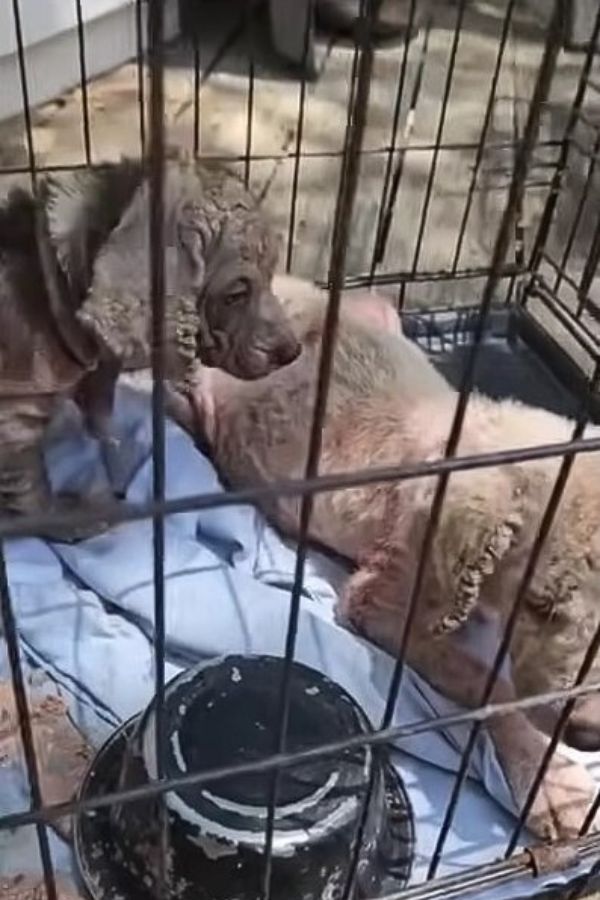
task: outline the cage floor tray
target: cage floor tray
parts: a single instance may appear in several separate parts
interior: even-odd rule
[[[518,335],[518,322],[509,312],[499,311],[490,316],[476,365],[475,389],[495,399],[513,398],[530,405],[543,408],[560,415],[572,417],[577,413],[581,400],[554,372],[552,358],[544,359]],[[403,317],[404,332],[423,348],[439,371],[458,389],[471,346],[476,313],[466,310],[448,311],[409,313]]]

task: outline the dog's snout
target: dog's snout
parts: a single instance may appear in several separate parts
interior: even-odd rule
[[[564,733],[565,742],[570,746],[578,750],[590,752],[600,750],[600,697],[590,697],[583,701],[575,709],[570,717]]]
[[[568,723],[565,733],[565,740],[568,745],[578,750],[591,752],[600,750],[600,726],[594,723],[572,722]]]
[[[294,361],[299,355],[301,349],[301,345],[296,339],[290,339],[290,340],[280,342],[277,346],[275,355],[278,364],[282,366],[286,365]]]

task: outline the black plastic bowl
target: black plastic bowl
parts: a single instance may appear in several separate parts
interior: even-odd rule
[[[372,769],[373,786],[358,867],[357,897],[376,897],[404,887],[409,879],[414,850],[413,818],[406,793],[384,750],[360,746],[280,770],[273,838],[272,897],[277,900],[334,900],[343,894]],[[165,690],[165,756],[162,770],[167,778],[265,758],[273,752],[283,660],[265,656],[232,656],[195,666],[172,681]],[[170,894],[182,900],[251,900],[260,896],[264,867],[265,833],[271,773],[255,773],[170,791],[165,794],[168,846],[167,875]],[[82,878],[95,898],[156,897],[160,882],[160,800],[151,797],[78,816],[75,825],[76,853]],[[371,727],[363,711],[345,691],[318,672],[297,663],[293,665],[287,751],[295,752],[371,731]],[[155,739],[155,706],[152,702],[143,714],[120,729],[98,754],[82,787],[82,798],[146,784],[156,776]]]

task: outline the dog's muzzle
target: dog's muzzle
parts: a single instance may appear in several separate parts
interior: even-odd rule
[[[570,717],[564,733],[564,740],[570,746],[578,750],[591,752],[600,750],[600,696],[591,696],[578,701]]]

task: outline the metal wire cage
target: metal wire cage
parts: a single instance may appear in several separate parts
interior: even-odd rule
[[[420,38],[414,44],[408,35],[397,55],[394,98],[386,122],[390,137],[384,148],[369,143],[370,101],[378,61],[370,34],[381,3],[363,1],[355,37],[342,145],[338,152],[304,149],[309,86],[303,77],[298,85],[297,117],[288,148],[269,154],[253,152],[256,77],[253,39],[249,41],[245,147],[231,154],[249,184],[256,164],[285,161],[291,174],[286,220],[286,270],[292,272],[301,237],[302,170],[313,156],[333,157],[337,168],[337,191],[331,198],[329,257],[320,276],[330,293],[304,479],[234,492],[165,500],[165,468],[163,174],[166,150],[164,4],[161,0],[137,0],[139,145],[147,161],[151,192],[150,238],[153,353],[153,502],[137,506],[114,505],[105,511],[111,524],[150,517],[153,524],[158,781],[143,791],[157,795],[177,785],[164,780],[160,766],[165,673],[164,516],[178,512],[249,502],[278,492],[301,497],[301,521],[276,730],[271,758],[249,765],[188,774],[185,783],[204,784],[238,771],[272,772],[262,896],[269,898],[272,842],[278,770],[297,761],[341,750],[343,742],[294,754],[286,753],[290,686],[313,499],[318,491],[437,474],[438,482],[423,543],[400,653],[389,688],[384,718],[368,741],[375,745],[463,722],[473,724],[425,883],[405,890],[403,898],[455,896],[537,872],[535,854],[514,852],[526,818],[577,698],[600,687],[584,683],[600,641],[600,631],[595,635],[574,686],[555,695],[530,698],[509,704],[490,704],[493,688],[509,648],[519,609],[555,516],[575,455],[600,450],[600,439],[582,438],[587,419],[597,410],[600,350],[600,304],[595,277],[600,259],[600,220],[596,199],[600,126],[596,106],[600,90],[594,53],[600,29],[599,10],[587,52],[571,58],[570,79],[558,124],[547,119],[558,105],[555,76],[563,42],[565,5],[558,0],[545,12],[530,94],[515,104],[515,127],[510,139],[497,138],[493,124],[511,31],[520,3],[510,0],[498,4],[494,33],[495,55],[475,140],[447,139],[459,51],[470,3],[462,0],[422,16],[418,0],[407,3],[408,24],[421,23]],[[489,675],[478,710],[392,728],[392,714],[404,673],[404,656],[451,473],[517,461],[561,456],[562,463],[497,653],[489,663]],[[426,286],[428,299],[451,296],[457,305],[470,305],[471,328],[457,406],[444,455],[439,460],[335,476],[319,476],[319,453],[342,288],[372,284],[396,292],[402,314],[419,305]],[[453,877],[435,878],[479,730],[490,716],[558,699],[565,706],[503,859]],[[574,386],[583,403],[569,443],[470,457],[455,456],[489,317],[499,308],[508,309],[513,327],[549,361],[557,374]],[[48,899],[57,897],[47,830],[47,824],[80,808],[93,809],[138,796],[138,789],[77,803],[43,806],[16,621],[0,544],[0,606],[31,793],[30,811],[0,818],[0,830],[35,824]],[[436,201],[436,180],[441,164],[454,153],[466,153],[469,163],[458,216],[452,216],[449,264],[431,267],[424,243]],[[450,47],[441,73],[436,71],[437,97],[430,140],[412,140],[431,26],[436,14],[443,15]],[[465,242],[484,179],[497,176],[502,200],[487,258],[463,265]],[[28,164],[7,169],[10,174],[28,173],[35,191],[39,173],[54,166],[37,165],[21,0],[12,0]],[[374,159],[376,163],[375,213],[367,267],[349,267],[361,180]],[[83,0],[74,0],[78,35],[83,148],[81,166],[94,166],[92,115],[89,102]],[[216,63],[201,60],[202,14],[193,33],[191,150],[201,155],[201,91]],[[417,222],[398,221],[399,196],[408,172],[419,165],[423,174]],[[571,849],[581,859],[600,861],[600,839],[587,832],[600,803],[600,792]],[[0,520],[0,539],[35,533],[50,519],[42,510],[32,517]],[[395,266],[394,229],[409,230],[413,239],[405,268]],[[255,6],[248,3],[225,45],[252,31]],[[304,47],[308,55],[312,11],[308,9]],[[351,896],[353,880],[349,878],[345,896]]]

